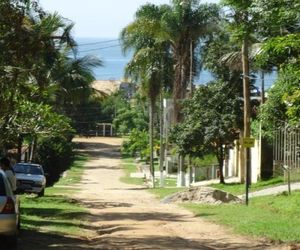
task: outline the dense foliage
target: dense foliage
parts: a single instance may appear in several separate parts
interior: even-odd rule
[[[54,136],[56,137],[50,137],[41,139],[38,143],[37,151],[36,156],[36,161],[43,165],[44,169],[47,174],[47,184],[50,185],[57,181],[63,172],[68,169],[73,161],[74,157],[73,149],[73,145],[71,141],[72,137]]]
[[[220,173],[223,172],[223,163],[227,148],[233,145],[234,140],[238,138],[240,127],[240,120],[241,102],[238,93],[234,87],[227,83],[221,82],[213,82],[208,85],[199,87],[192,98],[185,102],[184,111],[185,120],[174,127],[171,136],[171,140],[177,145],[179,153],[193,157],[202,157],[209,153],[213,152],[217,158],[220,168]],[[221,182],[225,182],[222,174],[220,177]]]
[[[5,154],[10,149],[18,148],[17,161],[21,159],[22,144],[30,149],[30,160],[37,159],[53,169],[48,171],[54,174],[54,180],[63,168],[68,166],[72,157],[72,147],[69,143],[72,137],[74,121],[69,107],[88,102],[93,93],[91,86],[93,80],[92,67],[100,66],[101,62],[96,58],[87,57],[79,58],[75,56],[76,44],[71,35],[73,24],[56,13],[48,13],[41,8],[38,1],[30,0],[2,0],[0,4],[0,104],[0,146],[1,154]],[[41,150],[44,146],[44,153],[38,152],[43,156],[37,156],[37,149]],[[50,159],[51,164],[45,163],[45,159]],[[59,164],[54,164],[57,159]]]

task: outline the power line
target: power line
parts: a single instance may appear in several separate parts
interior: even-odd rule
[[[111,40],[101,41],[96,42],[86,43],[78,44],[78,46],[86,46],[91,45],[102,44],[118,41],[120,41],[120,39],[115,39]]]
[[[115,47],[120,47],[121,46],[119,43],[118,45],[114,45],[110,46],[97,48],[93,49],[83,50],[81,51],[79,50],[80,53],[82,53],[94,51],[102,50]]]

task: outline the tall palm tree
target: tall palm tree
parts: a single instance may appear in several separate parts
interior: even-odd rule
[[[130,48],[134,52],[131,60],[126,67],[126,76],[130,77],[135,81],[140,83],[142,91],[147,97],[149,102],[149,130],[150,152],[150,167],[153,185],[154,188],[154,172],[153,155],[154,123],[153,119],[156,107],[156,100],[162,88],[162,86],[167,85],[172,77],[172,66],[168,43],[165,41],[159,41],[155,33],[157,32],[159,25],[159,21],[163,14],[166,6],[157,6],[150,4],[146,4],[139,9],[136,14],[136,18],[133,23],[124,28],[121,34],[121,38],[123,42],[123,48],[126,53]]]
[[[57,61],[51,72],[52,79],[57,85],[55,93],[55,100],[56,106],[73,105],[79,104],[85,102],[89,98],[93,91],[91,85],[95,78],[92,70],[94,67],[98,67],[102,65],[101,61],[97,58],[89,56],[85,56],[81,58],[70,57],[65,54],[61,54],[61,58]]]
[[[160,22],[160,28],[161,30],[158,34],[162,39],[168,41],[173,55],[175,72],[173,88],[174,116],[174,123],[178,122],[182,119],[181,114],[180,101],[186,97],[187,87],[190,80],[190,70],[193,66],[193,75],[197,74],[197,64],[191,65],[191,57],[196,59],[195,50],[199,44],[201,39],[204,39],[211,34],[212,31],[216,29],[216,25],[219,17],[219,7],[215,4],[200,4],[198,0],[172,0],[170,6],[166,10]]]
[[[186,98],[187,86],[190,81],[191,57],[195,59],[195,49],[199,43],[200,38],[204,38],[210,34],[212,29],[214,29],[216,21],[218,18],[219,9],[217,5],[209,4],[200,5],[198,0],[187,0],[183,1],[177,0],[172,0],[170,5],[165,5],[157,6],[150,4],[143,5],[137,12],[135,21],[124,29],[120,35],[124,43],[124,49],[133,48],[135,52],[132,62],[136,64],[135,56],[144,48],[153,48],[158,45],[163,45],[165,54],[171,53],[174,71],[172,88],[173,90],[174,122],[180,122],[181,118],[180,100]],[[196,74],[196,64],[193,64],[193,74]],[[156,60],[163,57],[163,52]],[[137,67],[137,72],[141,69]]]

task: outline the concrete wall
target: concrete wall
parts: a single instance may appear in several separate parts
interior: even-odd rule
[[[241,148],[236,140],[235,145],[235,147],[229,151],[228,168],[228,176],[226,177],[239,177],[240,181],[244,180],[243,172],[244,173],[246,173],[245,169],[245,165],[241,159]],[[251,179],[252,183],[256,183],[261,177],[261,155],[260,142],[259,140],[255,140],[255,145],[251,150]]]

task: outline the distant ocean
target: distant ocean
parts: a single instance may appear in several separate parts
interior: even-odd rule
[[[94,75],[97,80],[122,80],[124,77],[124,69],[126,65],[130,60],[132,56],[132,52],[124,55],[122,51],[120,41],[116,38],[76,38],[76,42],[78,43],[78,56],[92,55],[100,58],[103,63],[103,67],[98,67],[94,69]],[[196,84],[204,84],[214,79],[210,72],[203,70],[195,81]],[[265,81],[266,89],[270,87],[276,78],[276,74],[274,73],[265,77]],[[257,82],[258,87],[260,82]]]

